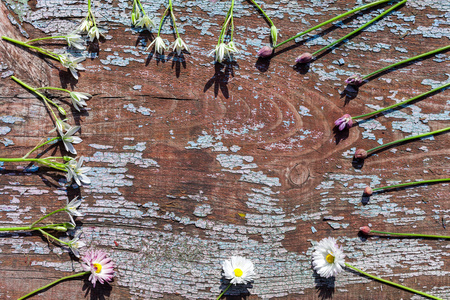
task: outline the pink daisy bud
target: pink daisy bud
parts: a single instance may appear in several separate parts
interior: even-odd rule
[[[367,186],[364,190],[364,194],[368,196],[371,196],[373,193],[373,191],[371,187],[369,186]]]
[[[273,48],[272,48],[269,46],[265,46],[263,47],[258,51],[257,55],[260,57],[265,58],[270,57],[273,53]]]
[[[341,131],[345,129],[346,127],[351,128],[353,124],[353,122],[352,117],[348,114],[346,114],[344,115],[335,121],[335,125],[338,126],[339,130]]]
[[[303,53],[303,54],[297,57],[295,61],[296,63],[300,63],[301,64],[310,62],[313,58],[311,54],[309,53]]]
[[[362,78],[359,74],[355,74],[345,80],[345,83],[351,85],[358,86],[362,84],[363,83],[363,79]]]
[[[368,235],[371,231],[371,229],[367,226],[362,226],[364,227],[360,227],[360,230],[363,234]]]
[[[367,158],[368,155],[366,150],[360,148],[355,151],[354,157],[358,159],[363,159]]]

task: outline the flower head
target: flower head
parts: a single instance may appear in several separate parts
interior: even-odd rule
[[[155,27],[155,23],[145,14],[145,15],[136,20],[135,24],[133,24],[137,27],[145,28],[149,31],[151,31],[151,29]]]
[[[153,41],[147,48],[148,51],[154,44],[155,53],[163,54],[165,50],[167,50],[166,44],[160,36],[157,36]]]
[[[358,86],[362,84],[364,80],[363,79],[359,74],[355,74],[345,80],[345,83],[351,85]]]
[[[335,121],[335,125],[338,126],[339,130],[341,131],[345,129],[346,127],[351,128],[353,124],[353,121],[351,115],[347,114],[344,114],[344,115]]]
[[[371,196],[373,193],[373,189],[369,186],[367,186],[364,190],[364,194],[368,196]]]
[[[85,157],[81,157],[78,162],[74,159],[71,160],[66,163],[67,175],[66,173],[67,182],[71,182],[73,179],[80,187],[83,183],[84,184],[86,185],[91,183],[91,180],[83,173],[86,173],[92,168],[88,167],[82,167],[83,162]]]
[[[314,269],[321,277],[329,278],[334,276],[341,272],[343,267],[345,263],[345,255],[342,250],[340,246],[337,245],[335,238],[330,237],[323,239],[314,247],[314,251],[312,255],[312,261]]]
[[[363,234],[368,235],[371,231],[370,227],[366,226],[362,226],[364,227],[360,227],[360,230]]]
[[[87,105],[85,101],[92,97],[90,94],[81,92],[70,92],[70,96],[74,107],[77,111],[80,111],[80,107],[88,106]]]
[[[271,35],[272,45],[274,45],[274,47],[277,43],[277,37],[278,33],[277,28],[273,25],[272,24],[270,31],[271,29]]]
[[[76,225],[74,220],[73,217],[74,216],[82,216],[82,214],[81,213],[77,211],[77,209],[81,204],[81,199],[80,199],[77,197],[76,197],[68,203],[65,208],[65,211],[68,213],[71,220],[72,225]]]
[[[88,32],[92,25],[93,25],[92,21],[88,20],[89,19],[84,19],[80,24],[75,30],[75,32],[81,32],[79,33]]]
[[[312,54],[308,53],[303,53],[303,54],[297,57],[295,61],[297,63],[302,64],[307,63],[311,61],[312,61],[313,57]]]
[[[72,55],[64,53],[66,54],[62,54],[58,55],[59,60],[62,65],[70,70],[71,73],[75,79],[78,79],[78,75],[77,70],[85,70],[85,68],[80,64],[79,63],[85,60],[85,57],[80,57],[74,58]]]
[[[367,151],[361,148],[355,151],[354,157],[357,159],[363,159],[367,158],[368,154]]]
[[[226,46],[230,54],[231,53],[239,53],[239,51],[236,46],[234,42],[235,41],[230,41]]]
[[[66,36],[65,37],[69,47],[73,47],[80,50],[84,50],[86,48],[84,44],[84,41],[81,36],[75,33],[71,33]]]
[[[227,55],[229,60],[231,60],[231,53],[230,48],[223,42],[217,45],[216,45],[215,49],[208,54],[210,55],[214,54],[215,56],[215,61],[220,63],[224,60],[225,56],[226,55]],[[237,50],[238,49],[235,49],[235,53]]]
[[[89,278],[95,289],[96,282],[98,281],[102,284],[112,281],[114,274],[114,265],[110,258],[108,257],[106,252],[99,250],[91,250],[86,253],[82,258],[83,263],[82,264],[82,268],[86,271],[91,271]]]
[[[269,46],[265,46],[261,48],[257,53],[258,56],[264,58],[270,57],[273,53],[273,48],[272,48]]]
[[[83,233],[82,231],[79,231],[72,240],[68,242],[68,245],[73,254],[78,258],[80,257],[80,254],[78,249],[86,246],[86,243],[82,242],[84,241],[79,241],[80,237]]]
[[[62,120],[58,119],[57,118],[55,122],[56,126],[56,127],[49,132],[52,132],[56,130],[60,133],[61,133],[70,129],[71,127],[72,126],[65,122],[67,119]]]
[[[59,131],[60,136],[66,150],[67,151],[73,154],[77,154],[76,150],[72,144],[77,144],[82,142],[82,139],[77,136],[72,136],[82,127],[78,126],[74,126],[74,127],[69,128],[67,132],[65,134],[61,131]]]
[[[183,49],[189,52],[189,50],[187,46],[183,40],[179,37],[175,40],[175,42],[169,47],[172,47],[172,51],[177,53],[177,54],[179,57]]]
[[[94,26],[89,29],[88,34],[90,41],[93,42],[96,38],[98,41],[101,35],[103,38],[103,33],[101,32],[97,26]]]
[[[230,260],[223,261],[223,269],[225,278],[230,280],[230,283],[235,284],[245,284],[248,282],[252,281],[255,275],[253,263],[249,260],[245,258],[237,256],[232,256]]]

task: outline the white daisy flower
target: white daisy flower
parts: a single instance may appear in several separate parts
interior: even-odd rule
[[[80,199],[77,197],[76,197],[68,203],[65,208],[65,210],[69,215],[72,224],[76,225],[73,216],[74,216],[78,217],[83,215],[81,213],[77,211],[77,209],[81,204],[81,199]]]
[[[189,52],[189,50],[187,46],[183,40],[179,37],[175,40],[175,41],[170,47],[174,48],[172,50],[172,51],[177,53],[177,54],[179,57],[183,49]]]
[[[253,263],[249,260],[245,258],[237,256],[232,256],[230,260],[224,261],[223,265],[223,269],[225,278],[230,280],[230,284],[245,284],[253,280],[253,279],[256,274],[254,271],[254,267]]]
[[[81,92],[71,92],[69,93],[74,107],[77,111],[80,111],[80,107],[88,106],[87,105],[85,101],[92,97],[90,94]]]
[[[66,36],[65,37],[69,47],[73,47],[80,50],[84,50],[86,48],[84,44],[85,42],[80,35],[79,35],[75,33],[71,33]]]
[[[340,246],[336,244],[336,239],[331,237],[323,239],[314,247],[314,251],[312,255],[312,263],[315,271],[322,277],[328,278],[336,275],[342,271],[342,268],[345,264],[345,255],[342,250]]]
[[[64,67],[68,68],[75,79],[78,79],[78,75],[77,70],[85,70],[85,68],[80,64],[79,63],[85,60],[85,57],[81,57],[75,58],[72,55],[64,53],[59,55],[58,56],[60,62]]]
[[[86,246],[86,243],[82,241],[79,241],[80,237],[83,233],[82,231],[79,231],[72,240],[68,242],[68,245],[73,254],[78,258],[80,257],[80,253],[78,249]]]
[[[153,41],[147,48],[148,51],[154,44],[155,53],[163,54],[164,50],[167,50],[166,44],[160,36],[157,36]]]
[[[82,139],[77,136],[72,136],[82,127],[78,126],[74,126],[74,127],[69,128],[67,132],[65,134],[61,131],[59,131],[62,141],[66,150],[67,151],[73,154],[77,154],[77,153],[73,145],[73,144],[77,144],[82,142]]]
[[[67,175],[66,173],[67,182],[70,183],[73,179],[77,184],[77,185],[81,186],[82,184],[87,185],[91,183],[91,180],[83,173],[86,173],[92,168],[88,167],[82,167],[83,162],[85,157],[81,157],[78,162],[74,159],[73,159],[66,163]]]
[[[149,31],[151,31],[151,29],[155,27],[155,25],[153,21],[146,15],[145,15],[138,19],[137,19],[134,25],[137,27],[145,28]]]

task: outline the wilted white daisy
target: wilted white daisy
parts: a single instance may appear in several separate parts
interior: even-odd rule
[[[81,92],[71,92],[69,93],[74,107],[77,111],[80,111],[79,105],[81,107],[87,106],[86,102],[84,102],[93,96],[89,94]]]
[[[85,60],[85,57],[80,57],[74,58],[72,55],[64,53],[59,55],[58,56],[60,62],[64,67],[68,68],[75,79],[78,79],[78,75],[77,70],[85,70],[85,68],[80,64],[79,63]]]
[[[65,208],[65,211],[68,213],[71,220],[71,223],[75,225],[75,222],[73,216],[79,217],[83,215],[81,213],[77,211],[77,209],[81,204],[81,199],[78,198],[80,197],[76,197],[68,203]]]
[[[225,278],[230,280],[230,284],[245,284],[253,280],[253,279],[256,274],[254,271],[254,267],[253,263],[249,260],[243,257],[237,256],[232,256],[230,260],[223,261],[223,269]]]
[[[69,128],[67,132],[65,133],[59,131],[60,136],[66,150],[67,151],[73,154],[77,154],[77,153],[73,145],[73,144],[77,144],[82,142],[82,139],[77,136],[72,136],[82,127],[78,126],[74,126],[74,127]]]
[[[160,36],[157,36],[153,41],[147,48],[148,51],[154,44],[155,53],[163,54],[164,50],[167,50],[166,44]]]
[[[65,37],[69,47],[73,47],[79,49],[79,50],[83,50],[86,48],[84,44],[85,42],[80,35],[79,35],[75,33],[71,33],[66,36]]]
[[[134,25],[137,27],[145,28],[149,31],[151,31],[151,29],[155,27],[155,25],[153,21],[145,14],[145,15],[138,19],[136,21]]]
[[[83,233],[82,231],[78,231],[74,238],[70,241],[69,240],[68,245],[70,249],[75,256],[79,258],[80,256],[79,250],[78,249],[86,246],[86,243],[82,242],[84,241],[79,241],[80,237]]]
[[[229,57],[227,58],[231,60],[231,56],[229,47],[224,43],[223,42],[217,45],[216,45],[215,49],[208,54],[210,55],[214,54],[215,56],[215,61],[221,63],[224,59],[226,54]]]
[[[95,289],[96,282],[98,281],[102,284],[111,281],[114,275],[114,265],[110,258],[108,257],[106,252],[99,250],[91,250],[84,255],[82,259],[83,263],[82,264],[84,271],[91,271],[89,278]]]
[[[91,183],[91,180],[83,173],[86,173],[92,168],[88,167],[82,167],[83,162],[85,157],[81,157],[78,162],[74,159],[73,159],[66,163],[66,168],[67,172],[66,176],[68,184],[69,183],[73,180],[80,186],[83,184],[87,185]]]
[[[345,255],[342,250],[340,246],[336,244],[336,239],[331,237],[323,239],[314,247],[315,250],[312,255],[312,263],[315,271],[322,277],[328,278],[336,275],[342,271],[342,268],[345,264]]]
[[[174,48],[172,50],[172,51],[177,53],[178,57],[181,54],[182,50],[190,51],[189,50],[187,46],[183,40],[179,37],[175,40],[175,41],[170,47]]]

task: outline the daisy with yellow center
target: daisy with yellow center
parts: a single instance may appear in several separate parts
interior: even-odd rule
[[[114,275],[114,264],[108,256],[107,258],[107,253],[100,250],[92,250],[86,253],[82,259],[83,261],[82,266],[85,271],[90,271],[90,275],[89,279],[93,285],[94,288],[98,280],[101,284],[111,281]]]
[[[337,244],[335,238],[329,237],[322,240],[315,246],[315,250],[313,254],[313,262],[314,270],[321,276],[327,278],[332,277],[336,275],[341,272],[343,267],[345,263],[345,256],[341,248]]]
[[[224,261],[222,265],[223,267],[224,277],[230,281],[230,282],[226,289],[221,293],[217,299],[220,299],[225,292],[233,285],[240,284],[245,284],[253,280],[256,274],[254,271],[254,267],[253,263],[249,260],[243,257],[236,256],[232,256],[231,259]]]

